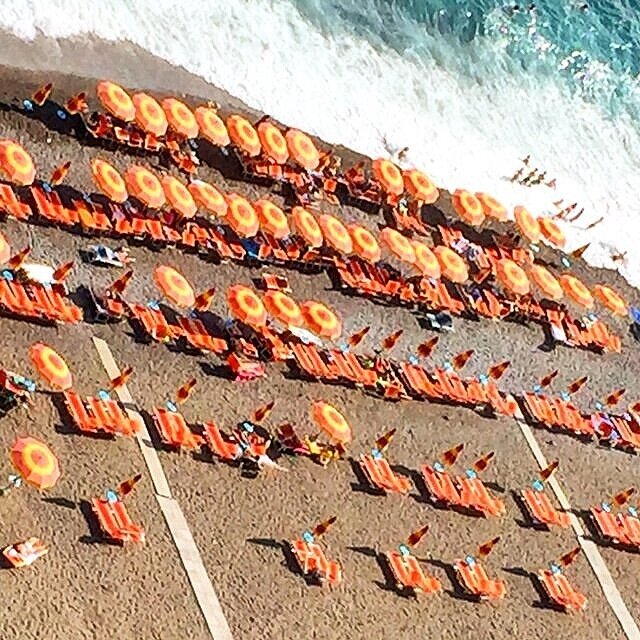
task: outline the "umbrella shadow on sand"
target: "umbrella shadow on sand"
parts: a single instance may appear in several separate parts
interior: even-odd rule
[[[77,508],[76,502],[70,499],[63,496],[46,496],[40,499],[42,500],[40,501],[50,504],[73,510]]]

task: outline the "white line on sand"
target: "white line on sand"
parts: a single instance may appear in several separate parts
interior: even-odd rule
[[[179,505],[171,495],[167,480],[157,454],[151,443],[148,431],[141,415],[136,409],[128,388],[124,385],[116,390],[119,398],[125,405],[130,418],[140,423],[142,432],[136,437],[153,482],[156,498],[167,523],[170,533],[179,553],[183,565],[211,635],[216,640],[232,640],[231,632],[210,579],[207,573],[187,522]],[[112,379],[121,374],[111,351],[104,340],[94,337],[93,342],[108,375]]]
[[[595,543],[585,537],[585,532],[580,521],[573,512],[570,504],[556,477],[552,476],[547,482],[556,496],[561,507],[568,514],[570,522],[580,545],[602,589],[606,599],[619,622],[628,640],[640,640],[640,631],[635,621],[631,615]],[[545,468],[548,464],[529,425],[520,420],[516,420],[532,453],[541,469]]]

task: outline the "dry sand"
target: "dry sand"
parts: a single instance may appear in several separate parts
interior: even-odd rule
[[[270,365],[267,377],[243,387],[211,374],[209,366],[216,358],[173,353],[161,345],[137,345],[127,325],[50,328],[1,319],[2,365],[30,375],[27,347],[38,338],[46,341],[68,358],[80,392],[90,394],[107,383],[90,339],[93,334],[108,340],[118,362],[136,367],[129,389],[140,407],[149,410],[194,374],[199,385],[183,411],[190,421],[215,420],[228,429],[263,401],[277,400],[270,426],[289,419],[310,430],[308,408],[312,400],[324,398],[342,408],[356,431],[352,455],[368,450],[374,438],[391,427],[399,428],[388,457],[412,471],[458,441],[468,443],[463,461],[469,463],[489,449],[498,453],[485,477],[500,489],[508,507],[504,518],[487,520],[436,509],[414,497],[375,497],[361,490],[348,461],[324,470],[304,460],[284,460],[290,472],[247,479],[235,468],[161,450],[160,457],[174,494],[185,513],[236,639],[270,639],[453,638],[622,638],[622,634],[584,557],[569,569],[569,575],[590,599],[584,615],[566,616],[544,607],[528,575],[576,545],[570,531],[538,532],[527,527],[510,491],[524,487],[537,473],[534,462],[516,426],[510,421],[485,419],[467,410],[416,402],[390,404],[352,390],[291,380],[285,369]],[[131,499],[131,513],[147,528],[147,545],[122,549],[92,542],[81,502],[144,467],[135,442],[94,439],[64,432],[50,394],[39,393],[34,408],[17,410],[1,420],[0,447],[7,448],[16,435],[36,435],[50,443],[60,458],[64,475],[58,486],[44,497],[30,489],[20,489],[1,501],[0,526],[3,544],[28,535],[40,535],[53,547],[49,556],[23,572],[0,571],[0,586],[6,602],[0,617],[1,640],[108,638],[207,638],[205,627],[148,481],[142,483]],[[468,370],[479,372],[498,360],[512,359],[512,367],[502,384],[514,390],[530,387],[539,376],[559,367],[556,389],[585,373],[591,382],[578,396],[586,408],[613,388],[625,386],[630,400],[637,399],[637,347],[622,320],[610,322],[625,337],[623,354],[606,356],[560,348],[548,353],[538,348],[544,339],[538,326],[458,320],[455,333],[442,337],[434,358],[439,362],[467,347],[477,349]],[[560,480],[575,508],[581,510],[637,480],[637,457],[579,442],[566,436],[536,431],[548,459],[561,458]],[[427,337],[410,311],[382,306],[333,291],[325,275],[288,274],[295,297],[320,299],[336,308],[343,316],[346,334],[370,323],[373,328],[363,348],[368,349],[396,327],[406,330],[393,355],[406,355]],[[1,135],[18,139],[31,151],[43,176],[65,159],[73,159],[68,183],[90,189],[89,160],[98,153],[122,169],[135,158],[80,145],[75,139],[50,132],[41,124],[7,110],[0,112]],[[389,591],[375,553],[395,547],[411,531],[426,523],[432,527],[418,551],[446,588],[442,596],[407,600]],[[346,581],[335,591],[310,586],[288,569],[280,543],[334,513],[339,520],[326,539],[329,554],[344,563]],[[135,246],[136,276],[127,296],[140,301],[157,297],[150,273],[161,262],[177,266],[201,291],[215,284],[220,293],[232,282],[250,282],[260,271],[236,265],[213,265],[174,250],[155,253]],[[489,571],[508,581],[508,598],[496,605],[471,603],[459,597],[448,575],[451,562],[498,533],[503,539],[488,560]],[[3,222],[2,230],[17,249],[30,242],[34,258],[61,264],[91,241],[56,230]],[[634,617],[640,616],[636,579],[640,566],[639,555],[604,549],[604,557]],[[27,94],[49,75],[5,69],[0,77],[0,101]],[[101,285],[118,276],[117,272],[78,266],[70,282]],[[228,191],[237,190],[254,197],[267,191],[231,181],[205,166],[199,173]],[[93,80],[55,75],[57,97],[93,87]],[[576,266],[586,282],[611,281],[632,299],[636,296],[618,277]],[[212,310],[225,314],[223,295],[217,295]],[[341,215],[365,220],[366,216],[348,208]],[[450,211],[446,195],[438,206]],[[369,215],[369,226],[381,222]]]

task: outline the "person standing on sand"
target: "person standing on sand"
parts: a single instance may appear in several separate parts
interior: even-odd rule
[[[509,180],[513,183],[519,181],[524,171],[524,167],[521,167],[521,168],[517,170],[515,174]]]

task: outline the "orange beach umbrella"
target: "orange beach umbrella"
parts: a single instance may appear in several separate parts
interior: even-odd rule
[[[530,283],[524,270],[516,263],[512,260],[506,258],[499,261],[496,266],[496,276],[499,282],[507,289],[519,295],[527,295],[530,291]]]
[[[481,225],[485,218],[482,203],[474,194],[466,190],[457,189],[452,196],[452,203],[456,212],[462,220],[468,224],[475,226]]]
[[[71,373],[66,362],[59,354],[46,344],[39,342],[32,345],[29,350],[30,357],[37,371],[51,386],[61,390],[66,390],[72,387],[73,381]]]
[[[486,216],[501,221],[505,221],[508,216],[508,212],[505,206],[492,196],[486,193],[479,192],[474,195],[480,201],[484,215]]]
[[[279,164],[283,164],[287,161],[289,154],[286,140],[279,128],[270,122],[261,122],[257,127],[258,136],[265,154]]]
[[[299,165],[308,170],[313,170],[318,167],[320,160],[320,156],[318,151],[312,140],[304,133],[295,129],[290,129],[286,132],[285,137],[290,155]]]
[[[574,276],[569,274],[560,276],[560,283],[565,293],[568,297],[579,305],[588,308],[593,307],[594,301],[591,293],[584,283]]]
[[[353,243],[348,231],[344,224],[337,218],[328,214],[321,214],[318,220],[321,229],[327,244],[335,250],[344,254],[350,254],[353,250]]]
[[[334,340],[338,338],[342,331],[341,321],[333,311],[323,304],[315,301],[308,301],[302,304],[301,309],[304,319],[307,325],[312,332],[319,336]]]
[[[199,128],[200,135],[216,146],[226,147],[230,142],[230,138],[226,127],[223,121],[213,108],[204,106],[200,106],[195,109],[195,118]]]
[[[372,172],[375,179],[383,188],[387,193],[395,195],[401,195],[404,191],[404,182],[402,172],[395,164],[388,160],[379,158],[372,162]]]
[[[371,263],[375,263],[379,261],[381,257],[381,250],[377,240],[373,233],[366,228],[356,224],[352,224],[347,227],[352,240],[353,252],[361,258]]]
[[[431,249],[423,242],[417,241],[413,241],[412,244],[414,250],[415,256],[414,266],[422,276],[437,279],[441,277],[441,268],[437,258]]]
[[[263,300],[264,305],[268,312],[278,320],[285,324],[285,325],[299,327],[303,325],[304,321],[300,307],[295,300],[281,291],[274,290],[270,290],[265,293]]]
[[[321,247],[324,242],[324,236],[321,228],[313,214],[302,207],[296,205],[291,212],[291,219],[296,233],[301,236],[310,247],[317,248]]]
[[[161,183],[154,173],[140,165],[132,165],[125,171],[125,181],[130,194],[135,197],[148,207],[153,208],[158,208],[165,204],[166,199],[164,191]]]
[[[237,194],[233,193],[226,196],[228,209],[225,219],[228,224],[235,232],[239,237],[249,238],[255,236],[259,229],[259,221],[255,210],[248,200]]]
[[[223,216],[227,213],[228,207],[227,203],[223,194],[211,184],[207,182],[199,180],[194,180],[186,186],[196,203],[208,211],[216,215]]]
[[[104,108],[115,117],[126,122],[134,121],[136,112],[135,106],[129,94],[120,86],[110,81],[104,80],[97,83],[97,96]]]
[[[0,140],[0,168],[10,181],[21,186],[27,186],[33,183],[35,176],[35,167],[32,159],[28,152],[18,143],[10,139]]]
[[[558,280],[548,269],[540,265],[532,265],[529,275],[534,282],[542,292],[546,298],[554,300],[560,300],[563,296],[563,289]]]
[[[538,220],[523,206],[516,206],[514,210],[514,219],[519,230],[524,237],[532,243],[536,243],[539,241],[541,232],[540,226]]]
[[[112,201],[121,203],[126,201],[129,196],[124,179],[121,175],[112,165],[96,157],[91,163],[92,174],[97,185],[104,194]]]
[[[172,97],[164,99],[161,104],[170,127],[179,134],[187,138],[193,138],[197,137],[199,130],[198,124],[195,115],[188,106],[181,101]]]
[[[261,151],[261,146],[258,134],[252,124],[242,116],[235,114],[228,116],[226,122],[227,128],[231,141],[242,151],[251,157],[258,156]]]
[[[318,427],[332,439],[342,444],[346,444],[352,440],[352,431],[348,422],[342,414],[335,407],[328,403],[323,401],[318,401],[313,403],[312,408],[312,416]]]
[[[162,178],[161,183],[163,190],[169,205],[184,217],[189,218],[193,217],[197,210],[197,205],[191,193],[183,183],[172,175],[167,175]]]
[[[542,235],[553,245],[559,248],[563,248],[566,242],[566,237],[558,225],[553,219],[546,217],[539,217],[538,221]]]
[[[465,282],[468,278],[468,269],[464,259],[451,249],[443,245],[435,246],[433,251],[441,267],[441,274],[453,282],[461,284]]]
[[[195,293],[192,287],[185,277],[172,267],[161,265],[154,270],[154,280],[165,297],[178,306],[186,308],[194,307],[196,298]]]
[[[11,257],[11,249],[10,245],[3,234],[0,231],[0,264],[4,264],[8,262]]]
[[[420,171],[415,169],[402,172],[403,176],[404,185],[408,193],[416,199],[426,204],[433,204],[439,199],[439,191],[430,178]]]
[[[595,297],[608,309],[615,314],[623,316],[627,314],[628,308],[627,302],[615,291],[608,286],[600,285],[595,285],[594,292]]]
[[[163,136],[166,132],[168,125],[167,117],[160,104],[152,97],[145,93],[137,93],[133,95],[132,100],[135,107],[135,122],[145,131],[157,136]]]
[[[40,490],[53,488],[61,475],[57,458],[48,446],[44,442],[32,437],[17,439],[10,451],[10,458],[14,467],[24,481]]]
[[[267,316],[267,312],[263,303],[259,296],[251,289],[243,285],[234,285],[227,290],[227,303],[232,314],[241,321],[247,324],[258,327],[266,325]]]
[[[393,255],[403,261],[413,264],[416,258],[414,249],[410,240],[395,229],[386,227],[381,230],[379,237],[381,242],[386,245]]]
[[[285,238],[290,234],[290,230],[287,218],[282,209],[272,202],[265,199],[257,200],[253,205],[259,220],[261,229],[266,233],[277,239]]]

